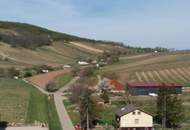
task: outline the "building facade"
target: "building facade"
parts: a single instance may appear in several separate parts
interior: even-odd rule
[[[131,95],[143,95],[158,94],[158,93],[161,87],[162,88],[170,88],[172,90],[171,93],[180,94],[182,93],[182,87],[184,86],[173,84],[169,84],[153,83],[128,83],[127,86],[128,86],[128,90]]]
[[[119,124],[120,129],[123,130],[152,130],[153,126],[153,117],[149,114],[148,114],[145,112],[137,108],[136,109],[133,105],[129,105],[125,107],[120,109],[117,113],[117,114],[116,118]]]

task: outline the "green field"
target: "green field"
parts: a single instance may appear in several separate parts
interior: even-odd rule
[[[0,81],[0,120],[2,121],[6,121],[10,123],[14,122],[15,123],[32,124],[36,121],[45,123],[49,123],[50,129],[51,130],[59,130],[60,126],[59,120],[56,112],[54,103],[52,97],[49,101],[47,96],[43,94],[35,88],[32,86],[26,83],[21,80],[7,79],[1,78]]]
[[[73,76],[69,73],[68,73],[66,74],[65,74],[61,76],[56,77],[55,81],[57,82],[59,88],[63,87],[72,80]]]

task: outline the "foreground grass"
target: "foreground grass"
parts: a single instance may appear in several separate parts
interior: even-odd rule
[[[31,85],[26,83],[21,80],[17,80],[11,79],[0,78],[0,109],[1,121],[13,122],[18,123],[28,124],[32,124],[36,121],[46,123],[50,124],[49,125],[50,130],[61,130],[61,127],[57,113],[54,102],[53,97],[52,97],[48,100],[47,96],[43,94]]]
[[[55,79],[58,84],[59,89],[60,88],[64,86],[72,80],[73,76],[69,73],[65,74],[61,76],[59,76]]]
[[[32,86],[26,83],[21,80],[8,79],[0,78],[0,106],[1,120],[18,123],[34,123],[34,121],[38,121],[46,123],[47,121],[48,123],[47,110],[47,106],[46,101],[47,103],[47,98],[36,89]]]
[[[52,96],[48,102],[48,111],[49,125],[49,129],[52,130],[62,130],[58,115],[56,109],[54,102],[54,98]]]

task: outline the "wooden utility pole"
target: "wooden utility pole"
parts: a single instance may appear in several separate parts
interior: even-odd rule
[[[164,100],[163,104],[162,117],[162,129],[165,129],[166,127],[166,109],[167,111],[166,104],[166,94],[164,94]]]
[[[87,109],[87,114],[86,112],[87,116],[87,130],[91,130],[89,128],[89,118],[88,111],[88,107]]]

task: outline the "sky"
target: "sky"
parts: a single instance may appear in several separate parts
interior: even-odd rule
[[[190,49],[190,0],[1,0],[0,5],[0,20],[5,21],[13,21],[17,22],[28,23],[40,26],[53,30],[83,37],[91,38],[99,40],[109,40],[121,42],[131,46],[152,47],[161,47],[181,49]]]

